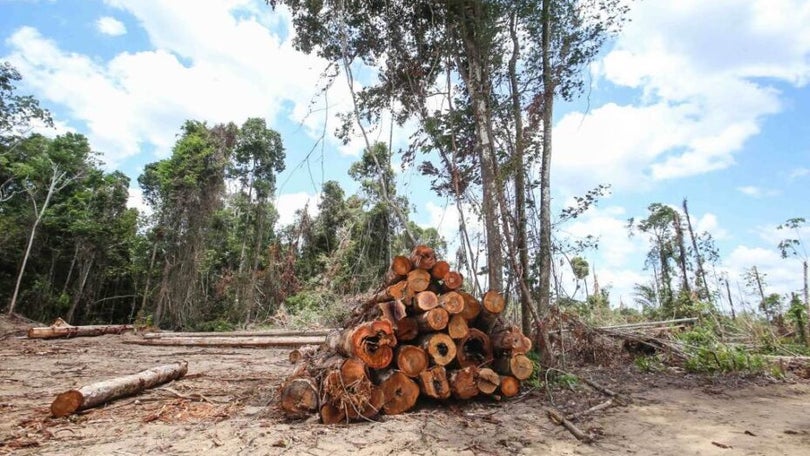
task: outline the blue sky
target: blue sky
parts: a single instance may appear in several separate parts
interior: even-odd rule
[[[633,3],[632,20],[590,68],[590,100],[557,105],[552,174],[557,208],[600,183],[612,184],[612,194],[586,216],[562,226],[559,236],[599,235],[601,248],[587,254],[602,286],[612,286],[612,303],[630,305],[632,284],[647,281],[650,273],[642,269],[647,245],[642,237],[628,238],[624,225],[629,217],[643,217],[650,202],[678,205],[687,196],[694,224],[716,237],[724,261],[718,271],[729,273],[734,289],[743,270],[755,265],[767,275],[770,291],[783,293],[800,289],[800,263],[780,259],[775,245],[785,236],[774,228],[789,217],[810,217],[810,2],[798,0],[648,0]],[[86,134],[109,167],[122,170],[133,179],[132,205],[140,204],[136,180],[144,164],[166,157],[183,120],[191,118],[217,123],[262,116],[283,136],[287,151],[287,171],[281,176],[278,205],[285,222],[308,201],[313,209],[321,182],[334,178],[350,191],[355,189],[346,172],[363,146],[359,138],[344,147],[333,137],[335,113],[349,109],[347,84],[343,78],[325,95],[319,92],[325,61],[295,52],[290,43],[288,14],[272,12],[259,0],[188,1],[130,0],[0,0],[0,59],[12,62],[25,77],[19,91],[33,94],[55,114],[59,131],[72,130]],[[410,197],[418,223],[438,228],[450,241],[456,240],[457,211],[431,195],[424,181],[413,168],[400,171],[401,191]],[[408,127],[393,131],[395,147],[404,147],[408,137]],[[389,133],[386,126],[371,134],[386,141]],[[799,233],[810,243],[810,229]],[[366,71],[358,84],[374,75]]]

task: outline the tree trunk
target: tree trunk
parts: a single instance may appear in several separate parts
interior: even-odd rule
[[[417,293],[415,297],[413,306],[420,311],[427,312],[439,306],[439,300],[437,296],[434,292],[426,290],[421,292]]]
[[[410,256],[410,262],[414,268],[428,271],[433,268],[437,261],[434,250],[430,247],[423,245],[419,245],[414,248]]]
[[[493,370],[489,368],[480,368],[478,372],[477,381],[476,383],[479,391],[484,394],[492,394],[499,388],[501,381],[500,376]]]
[[[538,284],[540,294],[537,311],[542,316],[550,307],[550,295],[552,254],[551,243],[551,172],[553,114],[555,83],[552,72],[550,47],[552,22],[551,7],[552,0],[543,0],[542,7],[542,27],[541,50],[543,89],[542,124],[542,144],[540,189],[541,193],[540,216],[539,277]]]
[[[688,211],[687,200],[685,197],[682,203],[687,223],[687,227],[690,235],[692,245],[695,253],[697,268],[696,273],[699,278],[700,276],[701,282],[698,287],[701,291],[701,298],[705,299],[709,299],[711,295],[709,291],[705,268],[704,267],[703,258],[700,252],[696,237],[691,223],[691,219]]]
[[[808,261],[805,259],[803,262],[803,292],[805,304],[807,308],[808,331],[807,334],[810,334],[810,300],[808,296],[809,295],[808,284]]]
[[[414,293],[418,293],[427,290],[430,284],[430,274],[428,271],[421,269],[414,269],[408,273],[407,278],[407,288],[408,292]]]
[[[451,393],[450,386],[448,382],[445,368],[439,364],[419,374],[419,379],[420,389],[422,393],[429,397],[437,399],[446,399],[450,397]]]
[[[73,324],[76,310],[80,301],[93,264],[93,259],[92,257],[82,265],[81,278],[77,289],[73,297],[71,306],[66,316],[66,322]]]
[[[145,333],[141,336],[145,339],[186,338],[196,338],[215,337],[219,338],[242,337],[297,336],[321,336],[324,341],[326,336],[336,330],[332,329],[296,330],[276,329],[271,330],[251,331],[217,332],[163,332]]]
[[[502,376],[501,379],[500,388],[501,394],[505,397],[513,397],[517,395],[519,391],[520,387],[520,383],[518,379],[512,376]]]
[[[730,291],[730,287],[728,279],[726,277],[725,284],[727,293],[727,297],[729,302],[732,318],[732,320],[736,320],[736,317],[735,310],[732,298]]]
[[[155,367],[138,373],[85,386],[77,390],[72,390],[59,394],[51,405],[51,412],[53,416],[58,417],[66,416],[76,412],[103,404],[111,400],[141,392],[149,388],[181,378],[187,373],[187,362],[183,361],[177,363]]]
[[[516,354],[509,357],[505,357],[496,359],[494,365],[496,371],[502,374],[512,376],[520,380],[525,380],[532,376],[533,370],[533,365],[531,360],[524,354]]]
[[[475,297],[468,293],[464,292],[458,292],[462,297],[464,301],[464,308],[460,314],[463,318],[469,322],[475,321],[480,313],[481,309],[481,305],[479,301]]]
[[[691,289],[689,284],[687,262],[687,257],[684,238],[683,230],[679,214],[676,210],[673,210],[673,225],[675,229],[676,239],[679,251],[679,258],[678,260],[681,271],[682,279],[682,285],[683,289],[691,299]]]
[[[418,326],[415,318],[411,317],[406,317],[397,322],[395,334],[398,341],[411,341],[415,339],[418,335]]]
[[[448,262],[443,260],[439,260],[441,261],[436,261],[434,266],[430,271],[432,278],[436,280],[444,280],[445,276],[450,272],[450,266]]]
[[[449,314],[444,308],[437,307],[421,314],[416,315],[415,319],[416,319],[418,327],[421,332],[431,332],[440,331],[446,328],[449,321]]]
[[[393,327],[390,322],[383,320],[378,320],[365,323],[353,328],[348,328],[339,332],[330,334],[327,338],[327,346],[346,356],[356,356],[371,368],[378,369],[387,367],[393,359],[393,348],[397,343],[393,333]]]
[[[395,359],[396,365],[400,372],[409,377],[416,377],[422,372],[428,368],[429,364],[429,359],[425,350],[419,346],[411,345],[402,345],[397,348]]]
[[[442,280],[445,289],[451,291],[458,290],[463,284],[463,276],[457,271],[448,271],[444,276]]]
[[[447,332],[449,336],[453,339],[461,339],[465,337],[469,334],[469,327],[466,319],[464,319],[462,315],[458,314],[451,316],[447,326]]]

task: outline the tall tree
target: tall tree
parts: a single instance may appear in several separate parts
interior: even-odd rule
[[[783,230],[792,230],[794,237],[783,240],[777,245],[783,258],[794,256],[801,259],[803,268],[803,293],[804,303],[807,308],[807,315],[810,316],[810,301],[808,289],[808,254],[801,236],[800,231],[806,222],[804,218],[790,218],[784,223],[779,225],[776,229]],[[808,334],[810,334],[810,318],[808,318]]]

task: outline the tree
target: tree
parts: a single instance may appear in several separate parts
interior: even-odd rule
[[[808,254],[804,243],[800,234],[800,229],[805,225],[805,218],[791,218],[784,223],[779,225],[776,229],[783,230],[793,230],[795,237],[782,240],[778,245],[782,258],[786,258],[793,256],[801,259],[803,267],[803,292],[804,302],[807,309],[807,315],[810,315],[810,299],[808,296]],[[810,326],[808,326],[808,333],[810,333]],[[807,324],[810,325],[810,320]]]
[[[18,95],[14,93],[16,89],[15,83],[23,78],[18,71],[8,62],[3,62],[0,66],[0,150],[11,151],[18,146],[23,139],[27,137],[34,125],[38,122],[46,126],[53,127],[53,122],[49,111],[41,107],[37,99],[29,95]]]
[[[28,139],[25,152],[27,156],[25,161],[19,161],[13,164],[12,173],[16,181],[31,203],[34,217],[29,233],[26,247],[21,260],[13,293],[9,302],[8,313],[12,314],[16,306],[21,284],[30,256],[37,230],[48,210],[54,196],[75,180],[80,178],[86,171],[85,165],[91,153],[85,136],[69,133],[51,141],[39,136]]]

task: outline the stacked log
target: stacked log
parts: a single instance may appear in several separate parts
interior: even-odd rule
[[[421,397],[439,400],[465,400],[480,396],[513,397],[519,392],[520,382],[532,376],[533,364],[526,354],[531,348],[531,340],[501,317],[505,304],[503,296],[496,290],[490,290],[480,300],[463,289],[463,277],[445,261],[437,259],[432,248],[418,245],[409,256],[395,256],[379,290],[371,299],[358,306],[340,329],[329,333],[325,343],[314,353],[290,358],[297,363],[292,376],[280,387],[280,409],[290,418],[302,418],[318,412],[321,422],[327,424],[372,418],[378,414],[400,414],[412,409]]]

